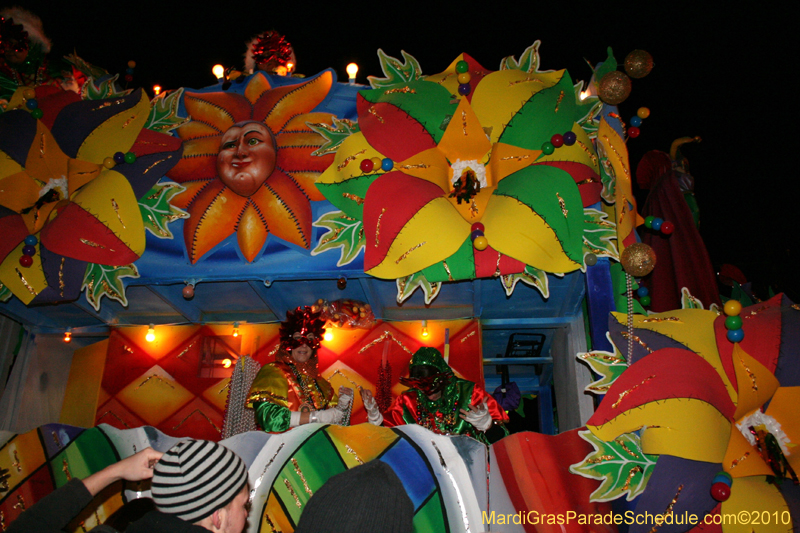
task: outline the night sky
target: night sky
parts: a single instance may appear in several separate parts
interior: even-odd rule
[[[796,148],[790,146],[796,115],[789,77],[796,58],[797,38],[787,13],[734,11],[729,4],[660,2],[658,7],[629,3],[508,2],[488,1],[483,9],[466,8],[464,2],[329,2],[327,7],[310,7],[320,2],[218,2],[215,11],[190,2],[46,2],[15,2],[39,15],[54,45],[53,56],[76,51],[84,60],[122,74],[129,59],[137,62],[132,85],[150,90],[152,86],[201,88],[216,83],[210,71],[213,64],[242,67],[246,40],[263,30],[274,29],[284,34],[297,51],[298,71],[310,76],[330,66],[345,81],[344,67],[353,60],[361,66],[357,82],[366,84],[366,75],[381,75],[376,51],[380,48],[398,58],[402,49],[416,57],[426,75],[443,71],[460,52],[466,52],[488,69],[497,70],[502,57],[518,56],[536,40],[541,40],[540,55],[542,69],[568,69],[574,81],[592,76],[586,62],[604,61],[609,45],[620,63],[633,48],[651,52],[657,65],[649,76],[633,81],[633,93],[619,108],[626,122],[641,105],[651,108],[652,116],[643,122],[641,136],[628,142],[633,169],[644,152],[654,149],[668,151],[673,138],[700,135],[704,142],[684,149],[696,181],[696,193],[701,212],[701,232],[715,264],[730,262],[741,268],[764,298],[767,283],[799,302],[798,235],[792,224],[797,192]]]

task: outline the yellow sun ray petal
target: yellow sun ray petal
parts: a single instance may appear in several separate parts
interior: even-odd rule
[[[438,145],[439,149],[452,164],[457,160],[475,160],[482,162],[492,146],[478,118],[466,98],[462,98]]]
[[[225,133],[213,125],[204,123],[197,120],[192,120],[192,121],[178,128],[179,137],[184,140],[189,140],[196,139],[218,135]]]
[[[587,426],[596,435],[607,442],[624,433],[628,433],[647,426],[641,436],[642,449],[645,453],[657,455],[666,454],[698,461],[720,463],[724,457],[731,431],[731,423],[713,406],[701,400],[682,398],[672,398],[661,401],[649,402],[638,408],[624,412],[601,426]]]
[[[251,103],[255,103],[262,95],[265,92],[272,88],[267,78],[262,73],[258,73],[252,77],[245,89],[244,95]]]
[[[450,183],[450,166],[441,151],[437,148],[431,148],[415,155],[401,162],[395,164],[394,169],[399,170],[408,175],[420,178],[435,184],[442,188],[443,191],[449,192],[451,188]]]
[[[581,266],[566,255],[555,233],[541,217],[524,204],[508,196],[496,195],[491,197],[482,220],[485,227],[485,235],[491,247],[500,252],[541,270],[548,272],[564,273],[577,270]]]
[[[37,121],[37,128],[36,135],[31,145],[26,159],[25,168],[28,175],[44,183],[49,183],[51,180],[65,178],[68,172],[68,157],[61,150],[52,134],[41,121]]]
[[[581,126],[576,123],[573,126],[571,131],[576,134],[576,142],[571,146],[564,145],[559,148],[550,155],[541,157],[537,162],[541,163],[555,161],[569,161],[581,163],[590,167],[599,175],[599,161],[592,147],[592,142],[585,130]]]
[[[269,232],[275,236],[304,248],[310,248],[311,226],[311,208],[308,200],[296,183],[280,171],[276,169],[263,186],[251,196],[252,201],[267,221]]]
[[[750,444],[737,427],[732,426],[729,442],[722,463],[723,469],[735,478],[757,475],[773,475],[771,468],[766,464],[761,456],[755,448]]]
[[[268,236],[267,223],[263,214],[258,211],[251,200],[245,207],[239,220],[237,231],[237,239],[240,249],[248,262],[252,262],[261,250]]]
[[[322,123],[331,125],[334,116],[330,113],[320,112],[314,112],[296,116],[289,120],[285,125],[282,131],[284,132],[294,132],[305,131],[309,132],[314,131],[306,123]]]
[[[499,181],[515,172],[532,164],[541,155],[541,150],[529,150],[502,143],[496,143],[493,147],[489,166],[491,170],[492,184],[496,185]]]
[[[25,172],[23,171],[0,179],[0,205],[4,206],[14,211],[18,212],[35,204],[39,197],[40,186]]]
[[[738,420],[766,403],[773,395],[779,386],[778,380],[766,367],[744,351],[736,342],[733,347],[732,360],[737,381],[738,397],[737,408],[733,418]]]
[[[564,74],[564,70],[549,72],[535,72],[531,73],[513,69],[494,72],[484,77],[478,85],[472,98],[472,108],[483,126],[491,129],[490,139],[492,143],[497,142],[506,125],[525,103],[536,93],[542,90],[553,86],[559,82]]]
[[[450,256],[458,250],[470,233],[470,225],[453,208],[445,197],[434,199],[417,212],[405,225],[395,238],[384,259],[379,265],[367,272],[376,277],[386,279],[395,279],[417,272]],[[434,227],[437,231],[430,231]]]
[[[145,92],[141,91],[141,99],[131,108],[116,114],[105,121],[92,131],[83,142],[77,153],[77,158],[98,164],[102,164],[105,158],[117,152],[126,152],[130,150],[148,118],[150,111],[150,103]]]
[[[227,188],[218,180],[214,180],[199,193],[189,209],[190,217],[184,224],[184,234],[190,261],[194,263],[235,231],[238,217],[248,200]]]
[[[76,193],[80,188],[99,176],[104,167],[100,165],[86,161],[74,159],[69,159],[68,164],[68,193],[70,197]]]

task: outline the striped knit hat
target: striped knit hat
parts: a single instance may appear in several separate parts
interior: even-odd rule
[[[195,523],[210,515],[216,510],[225,507],[241,490],[248,481],[247,469],[243,461],[233,452],[222,445],[211,441],[195,440],[188,440],[181,442],[169,449],[155,465],[152,481],[152,496],[157,509],[161,512],[175,516],[187,522]]]

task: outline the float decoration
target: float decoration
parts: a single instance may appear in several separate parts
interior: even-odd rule
[[[44,86],[36,89],[20,88],[9,103],[10,110],[0,115],[0,147],[7,157],[0,174],[6,194],[0,196],[0,225],[9,237],[0,250],[0,280],[25,304],[70,301],[78,297],[89,263],[115,267],[128,265],[140,257],[145,247],[144,225],[137,198],[150,190],[158,179],[178,161],[182,149],[179,140],[143,128],[150,112],[150,105],[143,91],[139,90],[126,96],[104,100],[81,100],[76,94]],[[36,102],[32,112],[15,107],[32,108],[25,102]],[[22,256],[28,256],[28,266],[21,262]],[[33,117],[34,111],[39,111],[40,121]]]
[[[348,216],[343,211],[334,211],[322,215],[313,223],[314,227],[327,228],[326,232],[321,235],[317,245],[311,252],[312,256],[340,247],[340,257],[337,263],[338,268],[344,266],[355,260],[363,249],[366,242],[361,221]]]
[[[334,80],[332,72],[326,71],[303,83],[274,87],[263,73],[256,73],[247,81],[243,95],[229,92],[184,93],[183,101],[187,112],[193,120],[175,130],[186,146],[185,156],[167,176],[188,189],[176,198],[175,204],[189,212],[191,217],[184,225],[184,238],[190,262],[195,263],[234,232],[243,256],[250,263],[257,258],[270,234],[303,248],[310,248],[312,223],[310,200],[323,200],[314,186],[315,177],[330,164],[331,156],[312,157],[310,153],[323,146],[324,140],[307,123],[331,122],[330,113],[310,113],[326,98]],[[239,161],[239,144],[247,141],[248,156]]]
[[[359,131],[358,124],[346,119],[340,119],[333,117],[332,124],[322,123],[308,123],[307,125],[314,131],[318,133],[321,137],[325,139],[325,143],[319,148],[311,153],[312,156],[322,156],[335,153],[338,148],[347,137]]]
[[[85,290],[86,300],[96,311],[100,310],[102,297],[107,296],[112,299],[127,307],[128,303],[122,278],[139,278],[138,270],[134,264],[115,267],[100,264],[90,263],[86,268],[80,291]]]
[[[649,455],[642,452],[639,436],[634,433],[626,433],[611,441],[606,441],[598,438],[590,430],[578,431],[581,438],[593,445],[595,451],[589,455],[580,463],[570,466],[570,472],[587,478],[601,480],[601,485],[591,494],[590,501],[610,501],[627,495],[626,500],[631,501],[643,492],[656,464],[657,456]]]
[[[183,97],[184,89],[180,88],[169,93],[164,92],[155,96],[151,102],[151,110],[144,128],[163,133],[169,132],[188,123],[192,119],[189,117],[180,117],[178,112],[181,101]]]
[[[583,209],[600,201],[599,166],[590,138],[575,120],[588,118],[596,103],[578,103],[576,88],[564,71],[539,72],[536,43],[525,52],[519,62],[506,57],[503,66],[520,66],[490,73],[467,55],[459,56],[443,73],[423,78],[417,62],[404,52],[405,64],[379,52],[386,78],[372,80],[374,89],[359,93],[359,130],[342,141],[334,162],[316,183],[326,198],[350,218],[364,222],[366,272],[377,277],[409,280],[409,276],[420,272],[429,283],[505,275],[504,287],[511,290],[520,279],[548,292],[537,271],[561,274],[585,267],[582,258],[595,247],[604,255],[617,255],[606,232],[598,232],[585,248],[584,230],[597,231],[597,225],[587,225]],[[573,134],[569,145],[543,150],[553,136],[565,132]],[[518,243],[534,239],[545,252],[531,252],[532,248]],[[405,299],[401,289],[397,301]],[[596,213],[587,216],[595,223]]]

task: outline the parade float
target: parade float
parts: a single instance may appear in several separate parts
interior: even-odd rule
[[[774,517],[753,530],[787,531],[800,517],[796,444],[800,439],[796,404],[800,384],[798,307],[783,296],[742,309],[733,303],[722,314],[717,302],[678,287],[681,309],[646,312],[647,287],[636,282],[651,272],[658,257],[637,235],[637,227],[669,240],[671,221],[638,215],[626,145],[650,112],[643,108],[626,124],[616,107],[630,92],[631,81],[652,69],[650,54],[635,50],[619,68],[611,50],[586,85],[563,71],[540,70],[538,42],[491,71],[463,53],[437,74],[425,75],[412,55],[395,58],[379,52],[384,77],[371,77],[369,86],[340,83],[331,69],[306,78],[287,76],[288,52],[280,39],[272,57],[257,56],[253,73],[224,72],[214,87],[168,91],[150,99],[143,89],[121,90],[116,79],[72,56],[74,92],[58,80],[9,77],[7,101],[0,119],[0,310],[9,354],[19,354],[1,405],[9,428],[38,428],[5,433],[0,454],[0,523],[4,527],[34,502],[74,477],[83,477],[148,446],[164,451],[183,436],[221,441],[241,455],[249,467],[252,505],[248,531],[293,531],[306,502],[332,475],[367,461],[382,460],[395,469],[415,507],[415,531],[653,531],[653,523],[614,521],[613,516],[712,516],[704,530],[745,531],[752,526],[717,522],[713,517],[753,511]],[[278,322],[299,304],[322,310],[329,334],[319,351],[319,372],[333,384],[370,389],[382,404],[401,393],[411,354],[424,345],[439,348],[457,376],[494,388],[513,380],[522,393],[537,396],[538,431],[515,433],[487,446],[469,437],[437,435],[420,426],[374,427],[356,396],[348,426],[310,424],[279,435],[258,432],[242,403],[257,368],[273,360],[278,344]],[[94,527],[129,500],[146,494],[146,487],[115,486],[74,522],[73,531]],[[230,150],[248,135],[249,165],[236,164]],[[58,404],[32,413],[35,394],[55,394]],[[658,531],[689,532],[697,522],[672,519]]]

